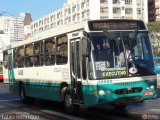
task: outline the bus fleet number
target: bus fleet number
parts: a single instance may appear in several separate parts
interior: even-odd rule
[[[18,75],[23,75],[23,70],[19,70],[18,73]]]

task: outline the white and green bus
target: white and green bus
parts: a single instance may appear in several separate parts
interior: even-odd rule
[[[107,20],[91,20],[83,23],[79,23],[72,25],[61,25],[56,27],[34,35],[28,40],[17,43],[19,44],[9,46],[3,53],[4,63],[4,79],[9,83],[12,93],[20,95],[22,102],[26,103],[36,98],[45,99],[47,100],[63,102],[66,110],[70,113],[75,112],[82,105],[86,107],[90,107],[105,104],[111,104],[118,108],[125,108],[128,104],[145,100],[156,98],[157,94],[156,90],[157,86],[157,79],[155,73],[149,34],[144,22],[139,20],[115,19],[109,19]],[[129,52],[126,54],[126,45]]]

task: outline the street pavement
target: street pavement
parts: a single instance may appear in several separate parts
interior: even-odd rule
[[[40,100],[36,100],[36,104],[22,104],[20,100],[19,101],[19,96],[11,95],[8,90],[4,85],[3,83],[0,83],[0,120],[21,120],[25,118],[27,120],[143,120],[141,119],[148,120],[160,120],[160,87],[157,88],[157,92],[159,93],[157,99],[147,100],[139,103],[135,103],[127,106],[125,110],[117,110],[112,107],[113,106],[108,105],[104,105],[88,109],[82,109],[79,114],[75,115],[70,115],[66,114],[63,108],[62,104],[56,102]],[[9,118],[7,117],[13,117],[13,119]]]

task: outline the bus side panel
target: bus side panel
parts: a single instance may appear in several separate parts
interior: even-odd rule
[[[49,100],[59,101],[59,95],[57,91],[59,90],[59,84],[56,84],[55,80],[54,82],[53,66],[48,67],[44,66],[46,67],[34,67],[25,69],[24,76],[25,79],[23,81],[25,82],[23,82],[25,86],[26,94],[28,96],[38,98]],[[45,74],[46,72],[47,74],[47,75]]]
[[[83,91],[84,103],[86,107],[89,106],[93,106],[97,104],[98,102],[97,87],[97,82],[96,81],[92,81],[86,80],[84,81],[83,82],[83,89],[82,87]]]
[[[20,81],[23,81],[23,83],[25,87],[25,91],[27,96],[44,99],[49,100],[57,101],[61,101],[60,96],[60,86],[62,82],[62,81],[67,83],[69,79],[69,68],[64,65],[55,66],[57,65],[53,66],[49,66],[37,67],[27,68],[23,69],[23,74],[22,76],[21,76],[17,74],[18,77],[16,79]],[[18,71],[22,71],[22,68],[21,70]],[[67,71],[67,75],[66,73]],[[22,77],[23,76],[23,79]]]
[[[95,84],[90,80],[89,83],[83,85],[84,102],[86,107],[102,104],[112,103],[117,102],[117,103],[122,101],[120,100],[123,99],[124,103],[126,100],[126,104],[130,104],[132,102],[137,102],[143,100],[149,99],[153,99],[157,97],[156,87],[157,83],[155,77],[151,78],[147,77],[142,78],[137,78],[137,81],[136,78],[131,78],[134,80],[129,79],[124,82],[123,79],[121,82],[117,82],[118,79],[115,79],[115,81],[112,81],[113,83],[108,82],[111,80],[99,80],[97,85]],[[118,90],[122,90],[124,89],[132,89],[132,92],[133,93],[127,93],[122,91],[120,92],[115,92]],[[145,92],[153,92],[153,95],[144,95]],[[146,89],[149,88],[152,84],[154,87],[154,89]],[[139,88],[135,90],[133,90],[135,88]]]

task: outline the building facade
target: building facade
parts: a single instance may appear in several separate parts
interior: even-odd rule
[[[13,16],[0,16],[0,32],[1,30],[0,35],[0,62],[3,58],[2,52],[3,48],[4,47],[10,45],[10,44],[18,42],[26,39],[30,34],[30,24],[32,21],[31,14],[27,13],[20,13],[20,16],[17,17]]]
[[[148,0],[68,0],[67,3],[64,4],[62,8],[34,21],[31,24],[31,33],[32,35],[50,28],[52,28],[58,25],[67,24],[72,24],[88,20],[101,19],[117,19],[121,18],[128,19],[140,19],[145,21],[145,23],[148,23]]]
[[[155,0],[155,21],[160,21],[160,0]]]
[[[159,22],[160,20],[160,0],[148,0],[148,15],[149,21],[154,21]]]

